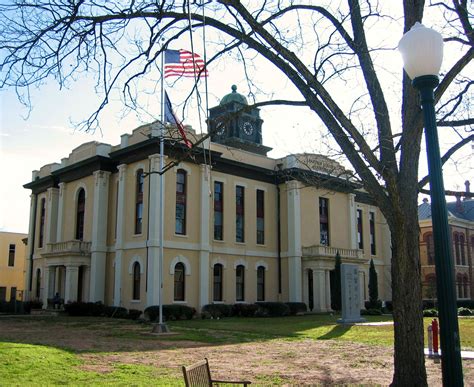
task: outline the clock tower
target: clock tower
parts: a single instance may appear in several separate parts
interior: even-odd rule
[[[223,97],[219,105],[210,109],[209,116],[208,129],[211,134],[211,141],[222,144],[256,153],[266,155],[271,148],[262,145],[262,127],[263,121],[260,117],[258,108],[249,108],[246,97],[236,92],[238,87],[232,84],[232,92]]]

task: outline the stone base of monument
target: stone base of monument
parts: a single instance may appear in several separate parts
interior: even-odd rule
[[[165,334],[170,333],[170,331],[168,327],[165,323],[156,323],[158,324],[153,324],[152,329],[152,333],[157,334]]]
[[[337,320],[337,323],[342,324],[350,324],[366,322],[366,319],[361,317],[355,318],[342,318]]]

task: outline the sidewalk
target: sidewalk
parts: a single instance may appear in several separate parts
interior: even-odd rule
[[[461,358],[464,359],[474,359],[474,351],[465,351],[461,350]],[[429,352],[427,348],[424,349],[425,356],[428,356],[429,354]],[[439,358],[441,355],[441,350],[439,350]]]

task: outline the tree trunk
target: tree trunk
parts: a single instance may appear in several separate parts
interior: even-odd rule
[[[402,201],[398,201],[405,204],[399,206],[399,211],[395,211],[394,219],[389,220],[392,240],[392,289],[395,342],[394,349],[394,374],[392,386],[427,386],[427,378],[424,357],[424,331],[423,324],[421,282],[420,272],[421,270],[419,252],[419,230],[417,213],[410,210],[411,206]]]

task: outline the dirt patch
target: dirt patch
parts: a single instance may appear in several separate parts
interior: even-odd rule
[[[391,348],[332,340],[287,340],[281,339],[235,344],[213,345],[190,341],[173,340],[168,337],[150,335],[150,326],[124,322],[109,324],[110,320],[102,321],[61,318],[47,320],[23,319],[2,319],[0,321],[0,335],[3,340],[47,345],[75,350],[84,361],[81,369],[103,373],[111,372],[116,364],[137,364],[150,365],[167,369],[172,376],[181,377],[181,365],[190,364],[205,357],[209,359],[213,377],[225,379],[249,379],[255,384],[282,384],[286,385],[303,384],[390,384],[393,373],[393,352]],[[430,386],[441,386],[441,365],[427,358],[426,365]],[[463,361],[465,386],[474,386],[474,360]]]

